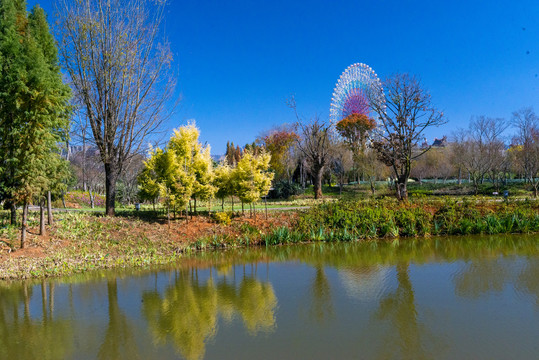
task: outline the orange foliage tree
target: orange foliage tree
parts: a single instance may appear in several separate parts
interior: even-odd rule
[[[376,121],[364,114],[352,114],[339,121],[336,125],[336,129],[343,139],[345,143],[353,153],[353,160],[358,173],[358,178],[360,173],[369,179],[372,194],[375,194],[375,185],[376,177],[380,169],[378,162],[371,149],[368,149],[366,145],[369,134],[376,128]]]
[[[335,125],[338,132],[355,153],[360,149],[365,147],[366,140],[369,133],[371,131],[376,127],[376,122],[371,118],[363,114],[351,114],[340,121]]]
[[[276,180],[286,179],[290,179],[291,175],[292,158],[291,152],[294,145],[299,139],[299,137],[294,131],[284,128],[280,129],[271,130],[268,135],[263,136],[259,139],[266,149],[271,155],[270,168],[274,171]]]

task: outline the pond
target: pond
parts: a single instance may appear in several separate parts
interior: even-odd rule
[[[28,282],[0,283],[0,359],[203,359],[353,359],[431,359],[532,359],[539,353],[539,236],[483,236],[478,237],[415,239],[384,242],[314,244],[200,253],[184,259],[174,267],[132,272],[89,273],[70,278]]]

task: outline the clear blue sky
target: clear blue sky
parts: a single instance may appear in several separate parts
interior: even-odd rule
[[[383,78],[397,72],[406,72],[418,75],[431,94],[434,104],[446,114],[447,125],[427,132],[429,143],[435,136],[450,135],[457,127],[466,127],[471,115],[482,115],[510,118],[513,111],[525,106],[532,106],[539,112],[539,0],[502,1],[362,0],[348,1],[234,1],[170,0],[165,26],[175,57],[175,65],[178,70],[178,93],[183,98],[169,125],[170,129],[185,124],[188,119],[195,119],[201,131],[201,140],[210,143],[213,154],[223,154],[227,140],[241,145],[254,140],[258,134],[276,125],[293,122],[295,118],[291,110],[286,107],[285,100],[290,94],[295,94],[299,112],[308,118],[317,114],[323,119],[328,119],[332,91],[341,72],[350,64],[360,62],[368,64]],[[53,19],[51,1],[29,0],[29,6],[39,2]]]

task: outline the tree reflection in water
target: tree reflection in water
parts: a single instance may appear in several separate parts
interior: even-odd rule
[[[54,319],[53,315],[54,307],[54,284],[43,281],[41,285],[42,311],[40,318],[31,318],[30,302],[33,287],[26,282],[21,283],[7,287],[0,286],[0,359],[63,359],[71,352],[73,345],[71,334],[71,324],[68,320],[60,319]],[[50,296],[47,300],[47,286],[48,284]],[[22,304],[22,315],[20,310]]]
[[[139,359],[136,343],[127,317],[120,308],[118,303],[117,278],[107,279],[108,309],[108,324],[103,341],[98,354],[99,359]]]
[[[396,290],[388,294],[381,299],[378,311],[374,313],[376,320],[385,320],[390,323],[389,330],[385,335],[386,338],[380,351],[378,357],[384,359],[388,358],[411,359],[424,359],[433,358],[433,356],[428,354],[423,345],[435,339],[425,339],[432,336],[426,330],[423,324],[419,323],[418,316],[413,289],[409,274],[409,263],[398,263],[396,267],[398,286]]]
[[[531,296],[535,299],[535,304],[539,309],[539,260],[536,258],[530,258],[527,262],[524,268],[520,274],[519,274],[516,282],[516,286],[519,291],[527,294]]]
[[[248,332],[253,336],[261,331],[268,332],[273,330],[275,326],[275,312],[277,305],[277,300],[272,285],[267,282],[262,282],[253,276],[244,273],[237,287],[235,279],[230,282],[226,276],[215,279],[212,275],[204,282],[199,281],[195,269],[176,270],[174,283],[167,287],[163,295],[156,291],[143,293],[143,314],[148,322],[151,333],[155,342],[159,344],[164,344],[171,341],[182,356],[188,359],[200,359],[205,355],[205,344],[217,334],[218,316],[229,322],[237,316],[241,317]]]
[[[514,277],[511,266],[501,258],[486,258],[482,259],[478,259],[468,263],[464,268],[454,275],[453,280],[455,287],[455,292],[457,295],[469,298],[477,298],[486,293],[492,292],[497,293],[502,292],[505,286],[513,281]]]
[[[313,319],[320,323],[326,321],[334,316],[332,299],[331,296],[331,291],[330,284],[322,264],[315,265],[316,272],[311,287],[311,293],[312,297],[310,313]]]
[[[520,262],[515,266],[513,260],[502,257],[495,257],[493,258],[487,258],[467,263],[466,266],[453,277],[453,281],[455,285],[455,293],[459,296],[476,299],[490,293],[502,293],[506,288],[512,289],[522,296],[529,296],[539,309],[539,261],[534,257],[527,258],[524,262]]]
[[[116,273],[107,274],[91,273],[55,281],[69,286],[57,286],[51,281],[0,283],[0,359],[123,358],[144,358],[168,356],[169,347],[159,349],[151,344],[170,345],[186,359],[199,359],[204,356],[208,342],[217,337],[219,323],[239,323],[250,336],[275,331],[278,302],[272,284],[257,277],[257,265],[275,262],[296,262],[308,265],[309,271],[298,271],[299,276],[282,285],[286,289],[294,286],[292,293],[283,295],[282,313],[293,315],[282,319],[284,325],[298,326],[295,335],[310,349],[314,337],[328,331],[339,337],[339,331],[369,333],[362,339],[353,339],[349,349],[343,345],[343,353],[349,354],[359,346],[372,348],[371,357],[414,359],[438,357],[451,352],[453,344],[440,343],[456,334],[432,334],[435,330],[444,332],[443,324],[434,324],[429,317],[439,320],[435,307],[419,297],[428,281],[439,281],[429,276],[411,276],[410,263],[419,266],[439,263],[455,272],[447,288],[452,296],[476,299],[502,294],[513,300],[511,290],[516,291],[515,306],[527,310],[530,301],[539,309],[539,249],[536,236],[510,237],[465,237],[448,240],[439,238],[390,242],[367,242],[344,244],[317,244],[269,248],[247,248],[229,252],[206,252],[192,258],[183,269],[155,274],[155,284],[173,274],[163,289],[148,283],[154,276],[128,277],[124,280]],[[307,287],[308,298],[292,304],[308,310],[308,322],[294,317],[299,311],[286,305],[297,300],[296,285]],[[273,345],[257,339],[255,352],[274,351]],[[336,269],[348,296],[338,294],[333,270],[328,269]],[[329,319],[339,319],[324,329],[311,322],[325,323]],[[272,277],[280,281],[289,274],[277,271]],[[397,281],[396,289],[390,288],[392,274]],[[537,329],[531,324],[527,331],[531,334]],[[276,334],[269,341],[273,341],[283,335]],[[418,269],[418,275],[427,269]],[[357,302],[348,302],[352,296]],[[221,345],[216,341],[217,352]]]

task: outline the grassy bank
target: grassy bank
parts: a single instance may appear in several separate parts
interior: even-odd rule
[[[18,229],[4,225],[0,233],[2,244],[0,254],[0,278],[5,279],[57,276],[83,272],[95,269],[150,266],[174,262],[184,254],[199,250],[308,242],[360,241],[441,235],[497,234],[506,233],[539,233],[539,203],[535,201],[498,202],[433,198],[412,201],[404,204],[391,199],[327,202],[314,206],[307,210],[292,212],[272,212],[267,220],[261,213],[256,219],[229,212],[197,216],[188,222],[184,218],[171,221],[170,227],[161,213],[124,211],[114,218],[87,213],[62,213],[57,215],[58,219],[45,236],[37,236],[37,213],[30,217],[30,246],[25,249],[17,249]]]
[[[184,218],[171,221],[170,227],[162,215],[150,212],[139,212],[125,211],[112,218],[93,213],[70,212],[58,213],[54,224],[49,227],[46,236],[38,236],[38,213],[30,213],[28,241],[28,246],[24,249],[19,249],[19,228],[6,225],[6,221],[2,220],[4,225],[0,232],[0,279],[17,279],[39,277],[60,276],[100,269],[151,266],[174,262],[186,253],[207,247],[244,246],[255,244],[262,234],[275,227],[290,227],[294,213],[280,213],[270,214],[268,220],[259,215],[257,219],[239,216],[238,213],[227,215],[224,221],[206,216],[193,217],[188,223]],[[7,213],[2,215],[7,218]]]

